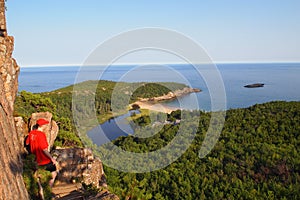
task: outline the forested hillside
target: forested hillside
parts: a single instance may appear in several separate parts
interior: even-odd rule
[[[85,120],[85,116],[92,114],[90,107],[94,108],[99,119],[99,123],[102,123],[112,117],[111,109],[112,94],[117,84],[118,91],[121,97],[129,94],[132,96],[127,104],[123,105],[119,108],[126,112],[128,103],[132,103],[140,98],[161,96],[167,94],[168,92],[182,89],[187,86],[183,84],[170,82],[162,83],[129,83],[121,82],[117,83],[112,81],[101,80],[99,81],[87,81],[76,84],[76,90],[74,90],[74,84],[54,91],[34,94],[26,91],[21,91],[16,98],[15,105],[15,116],[22,116],[26,122],[32,113],[48,111],[53,114],[53,119],[57,121],[60,129],[60,133],[56,142],[57,145],[63,146],[82,145],[77,135],[75,127],[72,123],[73,121],[72,109],[77,109],[77,111],[81,113],[82,119],[80,120]],[[72,108],[72,99],[75,92],[81,102],[77,102],[76,108]],[[90,106],[90,100],[94,98],[95,99],[94,104]],[[90,91],[96,83],[96,91]],[[119,98],[120,102],[123,99]]]
[[[171,91],[180,90],[187,86],[183,84],[175,83],[171,82],[161,83],[140,83],[142,82],[134,83],[117,82],[101,80],[99,81],[88,81],[77,84],[75,90],[73,85],[50,92],[42,93],[40,94],[44,97],[50,98],[57,107],[57,111],[62,115],[67,115],[68,117],[72,117],[71,106],[72,101],[72,97],[75,91],[78,96],[82,95],[83,99],[80,105],[74,109],[79,109],[81,113],[89,115],[88,111],[89,103],[88,99],[95,98],[95,104],[94,106],[98,116],[103,115],[109,114],[111,111],[112,95],[114,91],[118,96],[117,100],[120,101],[120,105],[123,105],[118,109],[126,109],[129,103],[132,103],[136,101],[140,98],[151,97],[156,97],[164,95]],[[129,95],[130,97],[129,101],[122,102],[122,98],[128,97]],[[90,91],[94,84],[97,84],[96,91]]]
[[[228,110],[224,128],[218,142],[212,152],[202,159],[197,157],[209,123],[210,113],[201,113],[201,117],[198,132],[193,143],[187,151],[175,162],[163,169],[149,173],[141,173],[137,174],[125,173],[106,167],[105,169],[108,179],[108,183],[114,192],[125,199],[129,197],[133,199],[254,199],[300,199],[300,157],[299,153],[300,137],[300,102],[273,102],[242,109]],[[127,151],[138,152],[154,151],[166,145],[175,135],[179,125],[166,125],[164,129],[151,138],[143,139],[130,136],[117,139],[114,143]]]
[[[211,112],[201,112],[198,130],[193,142],[185,153],[175,162],[165,168],[156,171],[145,173],[124,173],[108,167],[104,167],[111,192],[118,194],[123,199],[300,199],[300,157],[299,153],[300,139],[300,102],[270,102],[241,109],[232,109],[227,111],[225,124],[219,140],[213,150],[205,158],[200,159],[198,155],[210,121]],[[40,111],[49,111],[53,113],[54,117],[59,123],[61,132],[56,142],[57,146],[80,146],[81,143],[72,124],[71,113],[72,87],[70,87],[48,93],[38,94],[32,94],[24,91],[19,94],[16,101],[15,115],[27,117],[33,112]],[[118,138],[114,143],[127,151],[138,152],[154,151],[165,146],[174,138],[181,123],[177,124],[165,124],[161,131],[149,138],[139,138],[132,136]],[[100,109],[98,114],[109,113],[110,95],[115,83],[107,81],[98,87],[97,103],[96,107]],[[143,116],[133,121],[142,126],[152,123],[148,116]],[[181,110],[168,115],[170,122],[180,118]],[[182,111],[185,115],[192,119],[196,116],[195,112]],[[142,88],[141,93],[146,92]]]

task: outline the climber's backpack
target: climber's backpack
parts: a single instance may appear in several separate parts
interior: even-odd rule
[[[31,154],[30,144],[29,141],[29,137],[28,139],[29,135],[27,135],[26,137],[25,135],[24,142],[24,147],[28,153],[29,154]]]

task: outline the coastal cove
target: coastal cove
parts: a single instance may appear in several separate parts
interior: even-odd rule
[[[195,88],[185,88],[183,89],[174,91],[162,96],[149,98],[141,98],[137,101],[129,105],[130,110],[125,114],[110,118],[110,119],[96,127],[92,129],[87,132],[88,137],[97,145],[99,146],[112,141],[116,139],[121,136],[126,136],[131,135],[135,133],[134,127],[130,124],[133,122],[127,118],[140,114],[140,109],[164,113],[164,115],[170,114],[171,112],[182,109],[178,107],[170,107],[161,103],[168,101],[173,101],[177,98],[181,98],[186,95],[193,93],[199,92],[202,90]],[[155,121],[151,123],[156,123]]]
[[[300,64],[273,64],[223,64],[218,66],[223,79],[227,98],[227,108],[244,108],[256,104],[279,100],[292,101],[300,101],[300,94],[297,88],[300,83],[299,77],[300,71]],[[195,88],[176,95],[168,94],[164,96],[153,98],[142,98],[135,102],[129,105],[129,109],[136,103],[141,109],[145,109],[167,113],[180,109],[190,110],[194,109],[191,96],[196,94],[199,104],[199,108],[206,111],[210,111],[210,95],[204,80],[198,79],[192,66],[188,65],[172,65],[173,69],[178,71],[184,76],[189,78],[192,87]],[[47,91],[55,89],[55,87],[62,87],[70,85],[75,82],[75,77],[79,69],[78,67],[45,67],[41,68],[29,68],[21,69],[20,84],[20,91],[24,89],[33,92]],[[87,129],[88,134],[95,143],[104,144],[106,140],[95,139],[94,135],[96,130],[101,133],[102,130],[115,130],[103,134],[108,135],[108,140],[115,139],[120,136],[130,135],[134,132],[126,118],[130,116],[130,112],[111,119],[107,118],[103,119],[100,126],[101,130],[94,126]],[[117,80],[123,75],[131,70],[133,66],[113,66],[104,73],[102,78],[109,80]],[[263,82],[265,86],[251,89],[243,87],[254,82]],[[45,84],[39,83],[41,77],[45,78],[46,74],[51,84]],[[91,67],[87,71],[86,78],[89,79],[89,73],[95,73],[96,69]],[[115,119],[122,125],[122,131],[117,127]],[[150,73],[148,68],[144,73],[139,73],[142,78],[145,74]],[[37,77],[34,83],[34,86],[32,82],[33,76]],[[160,70],[154,66],[152,70]],[[272,76],[266,75],[271,73]]]
[[[168,113],[169,115],[172,111],[181,110],[183,109],[180,106],[176,107],[168,106],[167,103],[176,101],[177,102],[179,98],[185,98],[183,97],[192,93],[196,93],[201,92],[201,89],[197,88],[191,88],[185,87],[185,88],[171,92],[162,96],[147,98],[141,98],[137,101],[129,105],[130,108],[138,107],[138,108],[150,110],[158,112]]]
[[[300,101],[300,93],[298,89],[300,82],[299,76],[300,72],[300,63],[265,63],[263,64],[257,63],[247,64],[217,64],[217,67],[223,79],[226,92],[227,108],[244,108],[255,104],[278,100],[291,101]],[[19,91],[25,90],[34,93],[47,92],[74,84],[76,76],[80,67],[73,66],[67,67],[36,67],[32,68],[28,67],[22,68],[19,79]],[[207,111],[211,110],[211,98],[208,89],[204,80],[200,78],[191,65],[182,65],[174,64],[169,66],[188,79],[192,88],[200,88],[202,91],[196,94],[198,100],[199,108]],[[106,80],[118,81],[124,75],[135,67],[132,65],[123,65],[121,66],[112,66],[106,69],[102,67],[103,73],[101,79]],[[179,99],[187,107],[184,109],[193,109],[191,101],[192,101],[191,95],[186,95]],[[142,70],[139,73],[140,78],[146,78],[149,73],[159,72],[159,67],[153,67],[152,70],[148,69]],[[86,72],[86,80],[89,80],[90,74],[95,74],[99,69],[91,66]],[[264,87],[249,89],[243,86],[254,83],[265,83]],[[164,105],[177,108],[180,107],[179,102],[175,101],[161,103]],[[167,82],[170,78],[166,77]],[[44,83],[47,79],[47,84]],[[151,80],[154,82],[157,80]]]
[[[300,72],[300,64],[292,63],[294,64],[269,64],[229,64],[217,65],[223,80],[226,93],[227,105],[227,109],[234,108],[245,108],[256,104],[279,100],[292,101],[300,101],[300,93],[298,89],[300,82],[299,76]],[[178,99],[162,97],[162,100],[170,100],[156,102],[161,98],[155,99],[141,99],[128,106],[130,107],[134,104],[138,104],[140,108],[169,113],[175,110],[180,109],[192,110],[194,105],[191,102],[192,97],[197,96],[200,110],[210,111],[211,97],[204,80],[199,78],[191,65],[173,65],[172,67],[189,80],[191,88],[199,88],[202,92],[192,93],[187,93],[184,95],[179,95]],[[28,68],[24,71],[21,70],[21,75],[24,74],[27,80],[20,78],[20,86],[23,80],[29,84],[32,79],[31,75],[36,75],[37,78],[41,77],[45,80],[53,81],[53,84],[38,84],[38,81],[34,83],[32,91],[44,90],[49,91],[53,90],[55,86],[59,88],[73,84],[77,73],[79,69],[78,67],[51,67],[47,68]],[[100,145],[117,138],[121,136],[131,135],[134,131],[126,119],[131,113],[126,114],[104,122],[98,126],[91,127],[87,130],[88,136],[92,139],[94,143]],[[104,73],[102,79],[116,81],[131,70],[133,66],[113,66]],[[244,86],[253,83],[264,83],[264,87],[252,88],[245,88]],[[97,72],[97,69],[91,67],[86,72],[86,79],[89,80],[91,74]],[[150,71],[149,67],[144,73],[140,72],[139,76],[144,77]],[[172,81],[171,77],[166,76],[166,80]],[[152,79],[153,82],[161,80]],[[121,123],[122,128],[118,127]],[[156,67],[152,70],[158,70]],[[44,74],[48,75],[47,79]]]

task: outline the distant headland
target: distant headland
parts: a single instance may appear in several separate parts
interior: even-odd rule
[[[201,90],[197,88],[193,88],[185,87],[185,88],[177,90],[173,92],[169,92],[168,94],[157,97],[145,98],[139,98],[139,101],[144,102],[155,102],[171,100],[175,99],[175,98],[183,96],[188,94],[197,92],[201,92]]]
[[[139,108],[151,110],[161,112],[170,113],[173,111],[180,110],[180,108],[176,107],[172,107],[160,104],[159,102],[165,101],[169,101],[179,97],[193,93],[201,92],[201,90],[197,88],[193,88],[185,87],[185,88],[178,90],[177,90],[173,92],[169,92],[168,94],[162,96],[147,98],[139,98],[139,100],[129,105],[131,108],[138,106]]]

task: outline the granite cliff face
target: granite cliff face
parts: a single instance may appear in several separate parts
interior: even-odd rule
[[[13,114],[14,101],[17,93],[19,68],[16,62],[12,57],[14,42],[13,37],[7,36],[5,14],[5,0],[0,0],[0,175],[1,179],[0,190],[0,199],[7,200],[24,199],[24,200],[28,199],[28,194],[25,187],[22,176],[22,166],[20,141],[16,129]]]
[[[14,103],[18,89],[18,77],[20,69],[12,55],[14,46],[14,38],[7,35],[5,12],[5,0],[0,0],[0,182],[0,200],[28,200],[29,196],[24,183],[22,175],[23,171],[23,165],[21,155],[24,154],[24,137],[28,132],[29,128],[33,126],[38,118],[44,118],[52,122],[47,126],[45,126],[45,130],[49,144],[52,146],[58,133],[58,126],[52,119],[52,114],[47,112],[45,113],[33,113],[28,127],[22,118],[13,116],[14,108]],[[90,150],[86,149],[62,149],[54,151],[61,167],[61,174],[58,178],[58,181],[69,182],[76,178],[81,178],[85,184],[92,184],[98,187],[107,187],[104,173],[102,163],[99,159],[95,158]],[[106,190],[89,199],[119,199],[116,195],[112,194]]]

